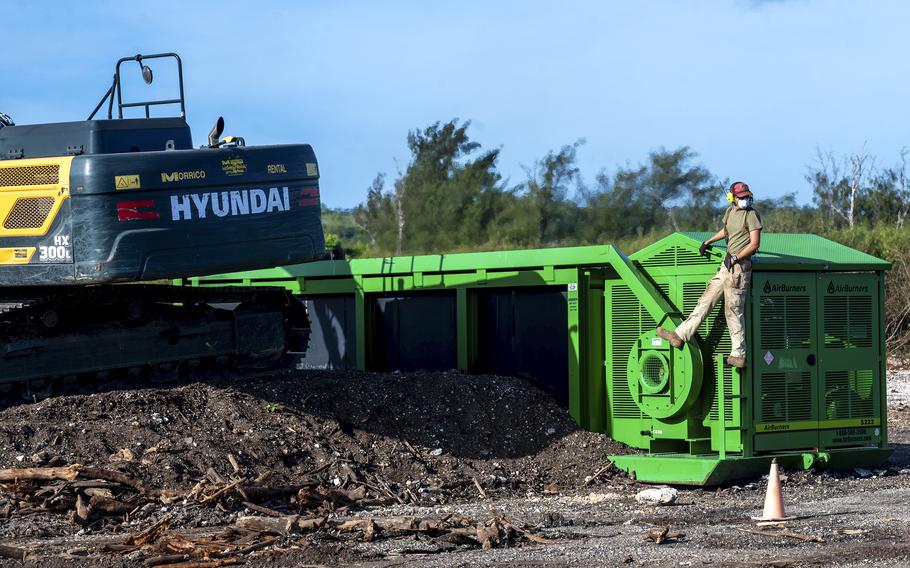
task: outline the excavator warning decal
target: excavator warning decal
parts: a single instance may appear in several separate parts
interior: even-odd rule
[[[141,189],[140,176],[134,174],[132,175],[125,175],[115,176],[115,187],[117,190],[136,189]]]
[[[28,264],[35,252],[35,247],[17,248],[0,248],[0,265],[9,265]]]

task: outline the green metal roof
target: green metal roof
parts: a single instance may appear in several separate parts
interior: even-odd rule
[[[774,233],[765,233],[763,230],[759,252],[753,257],[756,268],[767,269],[800,270],[887,270],[892,266],[889,262],[814,234]],[[654,247],[677,236],[682,237],[697,249],[701,242],[713,235],[713,232],[681,232],[670,236],[650,246]],[[712,245],[722,253],[726,253],[726,244],[724,240]]]

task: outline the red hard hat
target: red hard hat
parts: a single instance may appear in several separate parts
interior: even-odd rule
[[[752,194],[749,187],[745,182],[738,181],[731,184],[730,189],[733,194],[735,198],[752,197]]]

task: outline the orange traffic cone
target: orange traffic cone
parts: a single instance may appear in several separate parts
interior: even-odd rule
[[[762,517],[752,517],[753,520],[762,521],[780,521],[794,518],[785,516],[778,463],[776,458],[773,458],[771,464],[763,512]]]

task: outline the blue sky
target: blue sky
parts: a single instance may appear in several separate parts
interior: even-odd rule
[[[376,172],[393,173],[409,159],[405,139],[408,130],[455,117],[472,120],[471,136],[486,147],[501,147],[500,169],[513,185],[523,180],[522,165],[581,137],[588,141],[579,151],[580,168],[588,183],[602,169],[641,162],[651,149],[689,145],[716,176],[747,180],[759,196],[795,192],[806,202],[810,197],[803,175],[818,148],[846,154],[866,147],[883,165],[895,162],[908,140],[907,108],[910,103],[910,1],[851,2],[800,0],[657,1],[645,2],[572,1],[344,2],[156,2],[121,4],[112,2],[46,3],[2,0],[4,55],[0,60],[0,109],[21,124],[84,119],[107,88],[116,58],[141,52],[178,51],[184,59],[189,120],[198,146],[218,114],[226,116],[227,132],[244,136],[249,144],[306,142],[313,145],[321,164],[323,201],[333,207],[351,207],[360,201]],[[170,87],[163,67],[157,73],[156,89]],[[131,92],[141,94],[142,84],[130,84]]]

